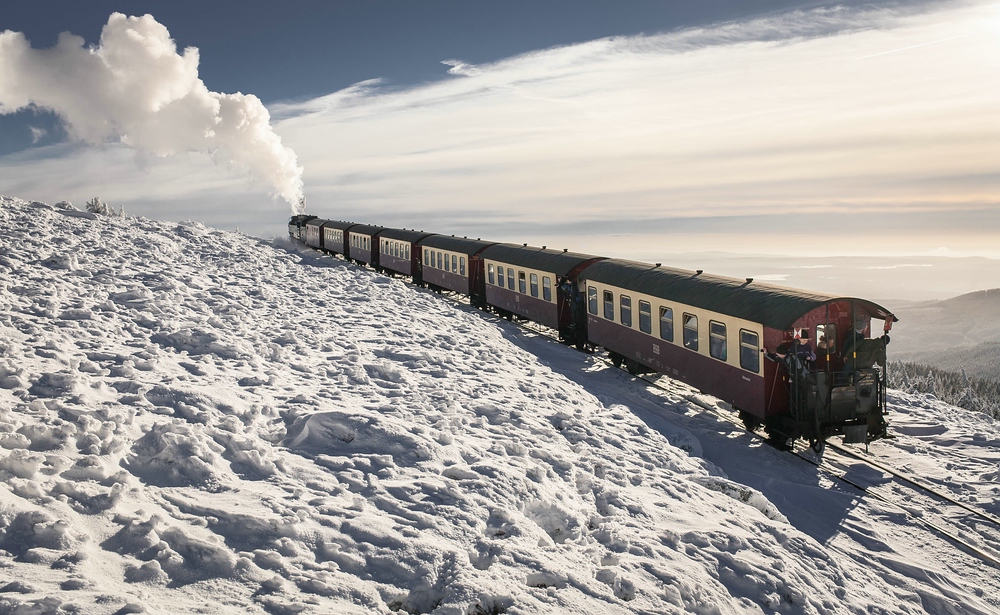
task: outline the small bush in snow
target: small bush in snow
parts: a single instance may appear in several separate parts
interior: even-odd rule
[[[124,217],[125,215],[123,205],[117,212],[108,204],[101,201],[98,197],[95,197],[87,202],[87,211],[96,214],[114,217]]]

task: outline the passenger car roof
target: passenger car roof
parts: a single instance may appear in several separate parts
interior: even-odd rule
[[[588,261],[605,258],[592,255],[513,244],[497,244],[484,251],[482,255],[484,259],[496,260],[513,265],[549,272],[562,276],[567,274],[579,265]]]
[[[469,256],[475,255],[487,247],[495,244],[495,242],[468,239],[442,235],[431,235],[420,242],[421,247],[427,247],[463,253]]]
[[[618,259],[608,259],[590,265],[581,274],[580,278],[675,301],[688,305],[760,323],[770,328],[787,330],[800,318],[815,308],[838,301],[854,301],[874,318],[898,320],[888,310],[868,300],[849,297],[839,297],[739,279]]]
[[[339,221],[325,220],[325,227],[328,228],[344,230],[356,225],[356,223],[351,222]]]
[[[406,241],[415,242],[434,234],[426,232],[404,229],[388,228],[379,235],[384,238]]]
[[[365,235],[374,235],[386,229],[386,227],[369,225],[362,224],[358,224],[350,227],[349,229],[352,234],[355,233]]]

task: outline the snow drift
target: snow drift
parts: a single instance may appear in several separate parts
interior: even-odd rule
[[[836,525],[846,512],[839,494],[791,483],[796,475],[783,454],[739,442],[739,431],[708,420],[699,428],[669,401],[639,391],[628,378],[573,350],[536,338],[394,279],[294,248],[188,223],[70,215],[72,211],[3,198],[0,217],[0,613],[434,613],[438,615],[564,613],[911,613],[990,612],[985,604],[996,597],[991,570],[953,582],[911,551],[902,557],[869,526],[875,517],[849,518],[868,550],[834,536],[820,539],[788,522],[806,499],[825,508],[809,518]],[[730,476],[755,466],[770,475],[764,488],[748,487]],[[704,447],[720,462],[733,461],[727,471],[700,455]],[[775,502],[766,495],[787,484],[792,487]]]

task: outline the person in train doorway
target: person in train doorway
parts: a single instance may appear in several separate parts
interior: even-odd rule
[[[796,344],[794,350],[795,354],[801,363],[808,368],[815,364],[817,357],[815,352],[814,352],[810,342],[810,330],[807,328],[802,328],[796,339]]]
[[[868,339],[865,333],[869,324],[866,319],[858,318],[855,323],[853,330],[847,335],[842,349],[844,364],[840,374],[847,381],[856,370],[869,368],[875,363],[884,364],[885,358],[885,347],[890,340],[887,334],[875,339]]]
[[[793,347],[791,343],[787,342],[782,342],[776,349],[774,353],[767,352],[765,347],[765,357],[785,367],[786,372],[790,377],[797,376],[804,379],[808,376],[808,368],[799,357],[797,349]]]
[[[853,330],[846,338],[843,347],[843,355],[845,358],[845,362],[852,357],[860,341],[866,339],[865,331],[868,326],[868,322],[864,319],[858,319],[856,321]]]

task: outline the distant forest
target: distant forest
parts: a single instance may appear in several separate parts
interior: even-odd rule
[[[888,365],[888,386],[909,393],[929,393],[949,404],[986,414],[1000,420],[1000,381],[988,379],[970,378],[962,368],[960,372],[948,371],[921,364],[896,361]]]

